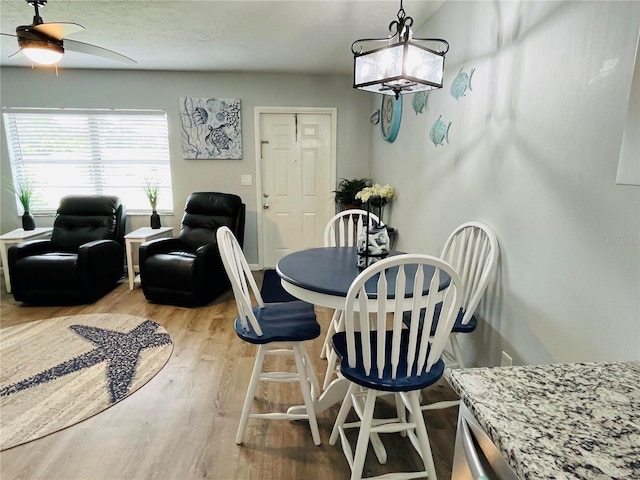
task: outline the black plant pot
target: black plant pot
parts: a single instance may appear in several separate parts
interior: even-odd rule
[[[150,220],[150,225],[152,229],[158,229],[161,227],[161,223],[159,214],[154,210],[151,215]]]
[[[30,231],[35,229],[35,222],[34,218],[32,214],[28,212],[25,212],[22,216],[22,228],[26,231]]]

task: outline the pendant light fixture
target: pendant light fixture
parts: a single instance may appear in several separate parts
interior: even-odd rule
[[[351,48],[354,58],[354,88],[387,95],[395,95],[396,99],[401,95],[442,88],[445,56],[450,46],[446,40],[436,38],[414,39],[411,29],[413,18],[405,14],[402,1],[396,19],[389,24],[390,37],[378,39],[362,39],[354,41]]]

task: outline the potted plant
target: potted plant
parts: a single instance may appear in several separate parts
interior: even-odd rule
[[[371,179],[367,178],[362,178],[346,179],[344,178],[339,181],[337,189],[334,191],[335,195],[335,202],[339,205],[346,209],[355,207],[361,204],[360,200],[356,198],[358,192],[371,185]]]
[[[34,197],[34,189],[33,185],[29,179],[23,178],[17,182],[16,186],[10,181],[6,182],[12,194],[16,195],[21,204],[23,209],[22,222],[22,228],[26,231],[35,230],[35,221],[33,216],[30,212],[31,204]]]
[[[157,180],[152,180],[148,178],[145,178],[145,184],[144,189],[152,209],[152,213],[150,219],[150,225],[152,229],[159,229],[161,226],[160,217],[157,212],[157,204],[159,193],[160,188]]]

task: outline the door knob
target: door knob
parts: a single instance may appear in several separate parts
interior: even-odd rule
[[[267,193],[263,193],[263,197],[266,198],[270,197],[269,196],[269,194]]]
[[[269,208],[269,204],[267,203],[266,202],[263,206],[263,210],[264,208],[265,210]]]

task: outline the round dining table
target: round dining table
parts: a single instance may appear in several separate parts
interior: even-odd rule
[[[356,247],[321,247],[294,252],[283,257],[276,265],[276,271],[281,278],[281,282],[284,289],[295,297],[313,304],[336,309],[343,309],[347,293],[353,281],[364,269],[357,266],[358,257]],[[396,255],[402,253],[393,251],[390,255]]]
[[[358,267],[358,255],[355,247],[320,247],[293,252],[280,259],[276,266],[276,270],[281,279],[282,286],[290,294],[299,299],[315,305],[339,310],[343,310],[348,291],[355,278],[363,271],[363,267]],[[341,376],[333,380],[316,400],[316,414],[343,400],[348,387],[348,382]],[[375,278],[371,278],[365,286],[368,296],[375,299],[376,285]],[[425,278],[432,278],[434,267],[425,266],[424,270]],[[389,291],[393,291],[395,287],[395,279],[390,276],[388,284]],[[448,276],[444,275],[441,281],[441,288],[445,287],[449,281]],[[407,282],[407,292],[413,288],[412,282]],[[405,252],[391,251],[390,256],[401,254]],[[429,284],[426,280],[424,287],[428,289]],[[288,410],[303,408],[296,406]],[[405,268],[412,269],[411,265]]]
[[[281,284],[286,291],[295,297],[313,304],[336,309],[342,309],[349,289],[353,281],[364,269],[358,266],[358,255],[355,247],[321,247],[294,252],[283,257],[276,265],[276,270],[281,279]],[[428,293],[431,278],[435,270],[433,266],[424,265],[424,294]],[[377,277],[373,276],[365,285],[369,298],[376,299]],[[390,274],[388,278],[388,290],[391,295],[395,289],[395,274]],[[407,264],[404,268],[408,277],[415,275],[416,265]],[[440,289],[445,288],[449,282],[449,276],[442,272],[440,282]],[[407,296],[412,295],[413,284],[409,282],[405,287]],[[388,256],[400,255],[405,252],[393,251]],[[399,267],[392,267],[392,271]]]

